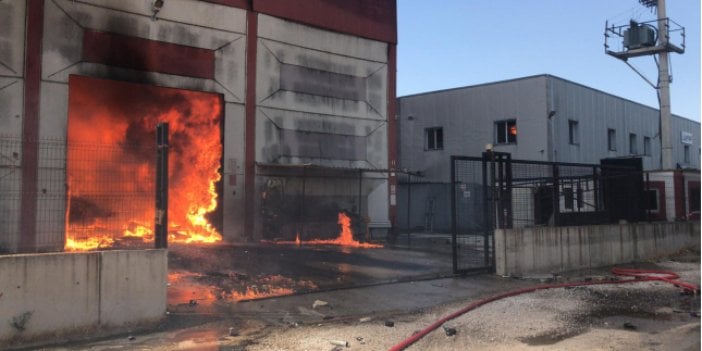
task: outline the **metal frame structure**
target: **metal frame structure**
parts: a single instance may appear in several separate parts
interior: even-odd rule
[[[487,151],[480,157],[451,156],[451,222],[453,271],[457,274],[479,271],[490,271],[494,269],[494,230],[533,226],[564,226],[615,223],[620,220],[634,222],[650,219],[643,203],[643,196],[647,186],[644,182],[644,175],[639,166],[618,160],[608,160],[600,165],[541,161],[513,160],[509,153]]]
[[[661,152],[660,169],[669,170],[673,168],[673,152],[671,130],[671,113],[669,85],[672,79],[669,73],[669,52],[675,52],[679,54],[684,53],[685,45],[685,29],[667,17],[666,12],[665,0],[638,0],[643,5],[650,8],[656,7],[657,19],[649,22],[643,22],[644,25],[654,27],[648,23],[657,23],[657,34],[654,45],[632,48],[623,48],[626,50],[616,51],[609,50],[607,40],[611,34],[620,38],[624,39],[625,33],[624,26],[610,26],[606,22],[605,29],[605,53],[623,61],[657,91],[660,109],[660,129],[659,134],[661,138]],[[626,60],[630,58],[645,55],[657,55],[656,63],[658,70],[657,84],[654,84]],[[670,43],[670,34],[679,31],[683,42],[678,46]],[[628,27],[632,30],[639,27],[639,23],[631,21]],[[671,29],[671,24],[678,26]]]

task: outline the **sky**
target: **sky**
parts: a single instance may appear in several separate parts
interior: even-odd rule
[[[656,19],[657,14],[634,0],[446,0],[435,1],[414,0],[398,0],[397,95],[402,96],[424,92],[479,84],[541,74],[551,74],[658,109],[656,91],[621,60],[605,54],[604,49],[605,21],[624,26],[631,18],[640,22]],[[667,0],[667,16],[685,28],[685,54],[672,53],[671,109],[673,114],[700,121],[700,0]],[[628,59],[654,84],[657,79],[657,69],[652,55]],[[609,43],[614,48],[619,48],[620,43],[611,37]],[[680,36],[670,38],[673,43],[680,43]]]

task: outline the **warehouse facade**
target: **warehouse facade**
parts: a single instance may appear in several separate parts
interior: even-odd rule
[[[120,1],[116,0],[22,0],[0,2],[0,115],[0,128],[5,136],[20,143],[7,143],[0,166],[11,171],[0,184],[0,208],[7,215],[0,225],[0,248],[11,251],[51,250],[62,247],[64,222],[74,218],[66,214],[74,207],[94,203],[72,191],[66,165],[72,165],[70,153],[62,149],[70,160],[49,158],[37,141],[52,140],[64,145],[94,141],[92,133],[73,133],[71,126],[109,120],[133,134],[139,113],[157,110],[191,117],[197,108],[207,108],[207,113],[218,127],[214,132],[218,177],[212,191],[216,192],[217,209],[209,217],[211,227],[217,229],[226,241],[242,241],[260,238],[265,217],[261,215],[268,187],[287,182],[261,173],[262,167],[272,168],[304,165],[350,173],[361,176],[362,188],[344,194],[345,184],[308,185],[316,199],[339,210],[351,211],[353,205],[373,230],[389,229],[395,205],[390,203],[394,179],[389,171],[395,164],[394,126],[396,51],[396,1],[303,0]],[[199,129],[189,122],[172,124],[172,128]],[[197,165],[195,159],[182,163],[186,168]],[[100,209],[91,213],[112,214],[117,212]],[[79,122],[78,112],[90,115]],[[324,220],[335,224],[336,214]],[[74,134],[88,139],[70,140]],[[191,188],[185,185],[171,194]],[[89,119],[102,114],[110,118]],[[122,121],[116,115],[132,116]]]
[[[415,183],[425,183],[426,193],[421,193],[421,187],[415,186],[412,215],[406,216],[406,207],[398,210],[400,227],[410,218],[420,218],[420,222],[412,222],[409,227],[448,229],[448,218],[439,214],[451,212],[446,199],[450,194],[443,185],[450,181],[450,159],[451,155],[478,156],[488,148],[498,152],[510,153],[512,159],[593,164],[599,164],[602,159],[640,158],[644,170],[660,170],[660,139],[658,135],[658,110],[553,75],[539,75],[504,81],[398,97],[399,118],[398,123],[400,168],[418,174],[414,179]],[[700,166],[700,123],[678,116],[672,116],[673,163],[680,169],[698,170]],[[693,194],[695,187],[699,190],[699,171],[690,171],[689,177],[676,181],[684,186],[682,193]],[[658,180],[667,179],[668,196],[672,196],[675,185],[671,174],[654,177]],[[403,203],[408,189],[403,184],[398,192]],[[677,218],[673,209],[667,212],[667,219]],[[688,210],[680,209],[677,215],[684,215]]]

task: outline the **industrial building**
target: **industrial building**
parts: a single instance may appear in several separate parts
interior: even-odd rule
[[[190,150],[190,157],[175,158],[171,179],[171,213],[179,200],[174,198],[198,186],[215,193],[197,210],[184,205],[183,216],[206,216],[209,224],[199,224],[206,237],[216,231],[228,242],[255,240],[266,236],[265,223],[271,211],[299,207],[300,198],[306,198],[307,217],[289,214],[275,229],[285,236],[295,235],[302,220],[331,223],[336,233],[337,211],[346,211],[366,219],[371,231],[384,232],[390,227],[394,206],[390,192],[394,189],[395,129],[396,13],[396,1],[288,0],[136,0],[20,0],[0,2],[0,128],[5,139],[0,165],[7,173],[0,182],[0,251],[61,250],[65,244],[64,229],[92,214],[104,222],[113,221],[120,212],[95,205],[102,195],[90,195],[81,184],[99,184],[91,177],[76,182],[81,166],[69,149],[76,144],[89,144],[94,149],[106,143],[126,146],[136,140],[150,140],[156,122],[171,115],[171,143],[215,141],[199,149],[181,145],[170,149],[176,153]],[[186,183],[180,172],[197,166],[205,157],[217,173],[207,182]],[[137,185],[141,170],[110,172]],[[271,204],[271,192],[277,192],[287,204]],[[337,180],[309,174],[343,173]],[[106,131],[122,132],[121,140]],[[199,133],[214,124],[210,134]],[[146,216],[150,220],[155,217],[151,208]],[[319,235],[307,227],[308,236]]]
[[[657,195],[661,206],[657,213],[662,219],[678,219],[695,210],[699,210],[700,123],[677,115],[672,118],[673,161],[678,170],[691,170],[687,171],[660,170],[659,114],[657,109],[619,97],[553,75],[538,75],[510,80],[417,94],[398,98],[399,168],[415,174],[412,178],[412,209],[408,211],[406,206],[408,190],[406,184],[401,184],[398,191],[402,208],[398,209],[398,222],[400,226],[422,229],[426,231],[446,231],[449,227],[448,219],[450,188],[445,185],[451,180],[450,157],[454,155],[467,156],[479,156],[487,149],[511,154],[511,159],[588,164],[598,164],[604,159],[640,158],[643,170],[660,172],[650,174],[652,187],[661,188]],[[672,194],[679,194],[675,200]]]

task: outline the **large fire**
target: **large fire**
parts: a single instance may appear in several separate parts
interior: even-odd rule
[[[217,207],[217,184],[221,177],[219,171],[222,154],[220,130],[222,107],[221,97],[215,94],[75,76],[71,76],[69,83],[69,115],[68,132],[66,250],[89,250],[137,241],[153,241],[155,165],[155,127],[160,122],[169,122],[169,242],[198,243],[211,243],[221,241],[221,236],[207,218]]]

